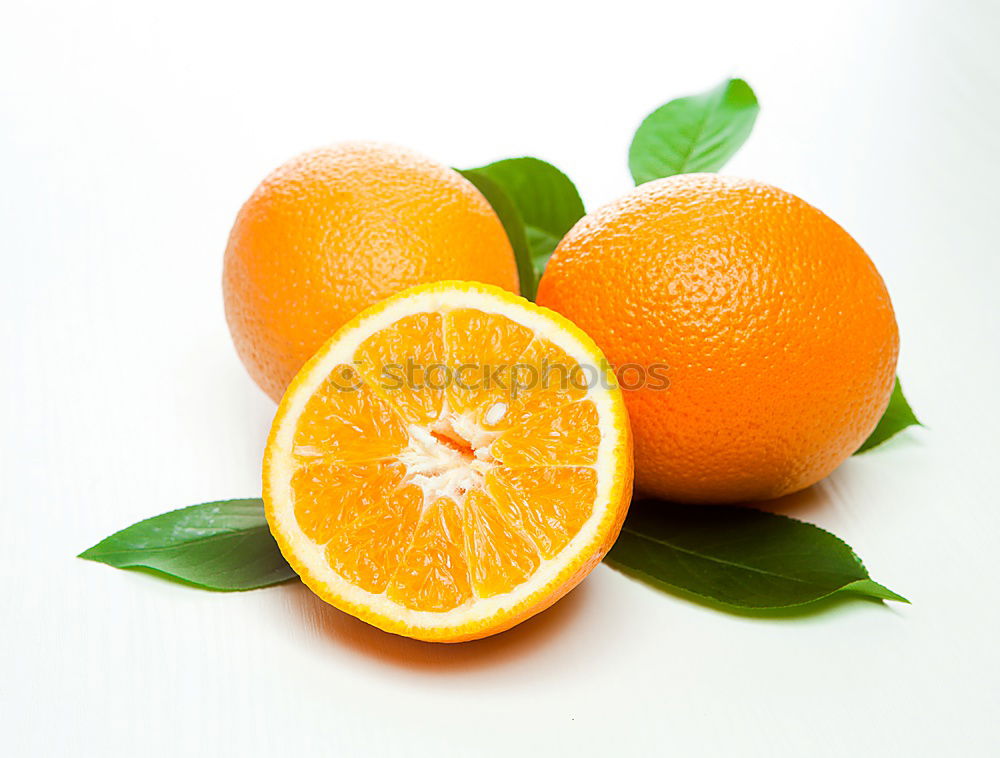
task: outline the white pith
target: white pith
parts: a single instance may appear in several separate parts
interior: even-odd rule
[[[504,315],[555,344],[581,365],[595,365],[595,353],[550,317],[482,290],[470,289],[427,290],[393,301],[341,333],[334,344],[300,377],[294,394],[284,400],[285,409],[274,431],[266,479],[274,524],[305,571],[299,571],[351,606],[363,607],[384,617],[415,628],[436,629],[470,624],[514,607],[555,582],[567,566],[601,539],[599,532],[608,515],[625,432],[615,421],[615,402],[610,391],[595,383],[586,393],[597,409],[600,438],[594,470],[598,473],[593,513],[557,556],[541,561],[533,576],[510,592],[485,598],[475,597],[458,607],[444,612],[416,611],[396,603],[384,594],[369,593],[342,578],[327,563],[323,545],[316,544],[302,532],[294,513],[294,498],[290,485],[295,468],[292,444],[298,420],[309,398],[337,365],[350,364],[361,342],[402,318],[420,312],[444,313],[455,308],[471,308]],[[443,495],[460,503],[462,492],[481,487],[484,475],[493,464],[488,447],[497,434],[482,429],[467,418],[445,411],[432,427],[408,426],[409,446],[396,458],[407,467],[406,479],[420,486],[426,504]],[[466,442],[474,455],[470,457],[437,440],[432,431]],[[507,411],[502,402],[487,410],[491,422]]]
[[[416,485],[423,491],[425,508],[439,498],[446,497],[460,503],[464,494],[469,491],[483,489],[486,474],[493,465],[493,459],[488,445],[496,435],[483,431],[472,423],[444,410],[437,423],[430,428],[414,425],[408,427],[409,440],[407,447],[396,457],[408,470],[403,484],[411,483]],[[471,459],[452,447],[440,441],[433,432],[455,439],[470,446],[473,454]]]

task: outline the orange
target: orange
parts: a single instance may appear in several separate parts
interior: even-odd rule
[[[267,444],[262,478],[267,520],[284,556],[314,593],[336,607],[387,631],[424,640],[451,642],[474,639],[502,631],[543,610],[575,586],[597,565],[616,539],[628,507],[632,484],[631,441],[623,398],[610,369],[594,342],[566,319],[496,287],[466,282],[444,282],[411,288],[362,312],[339,330],[298,373],[282,399]]]
[[[893,385],[899,336],[889,295],[875,266],[859,245],[834,221],[796,196],[761,182],[711,174],[690,174],[650,182],[582,219],[559,244],[539,284],[538,302],[567,316],[595,340],[619,372],[635,439],[635,484],[640,493],[676,501],[725,503],[773,498],[805,488],[829,474],[862,444],[887,406]]]
[[[302,154],[276,170],[262,182],[242,208],[231,231],[225,257],[223,282],[227,321],[238,353],[256,383],[277,402],[294,374],[331,334],[361,310],[408,286],[445,279],[468,279],[494,284],[515,293],[519,292],[515,258],[500,221],[479,191],[456,171],[402,148],[372,143],[347,143]]]

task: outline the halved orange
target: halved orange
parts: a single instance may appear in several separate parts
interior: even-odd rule
[[[624,402],[611,370],[593,341],[565,318],[496,287],[471,282],[442,282],[411,288],[360,313],[336,333],[299,372],[284,395],[273,424],[264,459],[263,488],[268,523],[286,559],[315,593],[332,605],[386,631],[425,640],[451,642],[478,638],[502,631],[543,610],[579,583],[598,563],[616,539],[627,509],[632,487],[632,444]]]

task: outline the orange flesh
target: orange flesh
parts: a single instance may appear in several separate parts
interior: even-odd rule
[[[598,416],[575,361],[554,345],[504,316],[462,307],[445,313],[420,313],[405,317],[366,339],[355,353],[353,366],[338,365],[306,405],[297,424],[293,446],[297,467],[291,482],[296,520],[307,537],[324,547],[329,566],[349,582],[413,610],[445,612],[476,600],[512,591],[569,543],[592,513],[597,485]]]

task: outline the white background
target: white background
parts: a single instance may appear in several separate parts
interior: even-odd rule
[[[760,3],[368,3],[52,2],[5,0],[0,25],[0,371],[3,607],[0,725],[6,755],[741,755],[984,756],[998,751],[997,468],[1000,107],[1000,11],[990,2]],[[838,601],[796,618],[739,618],[660,593],[603,566],[556,608],[500,637],[458,646],[432,646],[386,635],[322,604],[299,584],[237,594],[210,593],[76,559],[77,552],[137,519],[195,502],[259,494],[259,461],[274,405],[249,381],[230,344],[219,289],[227,231],[240,204],[267,171],[302,150],[351,137],[395,141],[459,167],[528,153],[551,161],[575,178],[590,209],[630,189],[625,154],[633,128],[648,111],[671,97],[708,88],[730,74],[748,78],[763,104],[754,135],[726,171],[765,179],[804,196],[844,225],[873,256],[892,292],[902,334],[900,376],[926,427],[848,462],[827,481],[773,507],[832,529],[856,547],[876,579],[913,599],[913,606]]]

